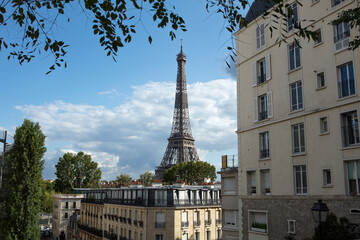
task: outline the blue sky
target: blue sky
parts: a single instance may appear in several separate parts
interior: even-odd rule
[[[157,29],[149,16],[142,17],[145,28],[139,24],[132,41],[118,52],[117,63],[109,58],[98,43],[98,38],[91,33],[91,21],[87,20],[76,5],[67,9],[66,14],[53,31],[55,36],[69,44],[67,57],[68,67],[58,69],[49,75],[45,75],[53,60],[49,54],[40,55],[30,63],[21,66],[15,61],[6,59],[6,52],[1,52],[0,60],[2,99],[0,103],[0,129],[6,129],[13,135],[16,127],[22,124],[24,118],[39,122],[45,135],[47,151],[45,158],[44,178],[55,178],[55,164],[64,153],[83,151],[92,155],[93,159],[99,163],[103,172],[102,179],[111,180],[121,173],[126,173],[135,178],[145,171],[152,171],[160,162],[165,151],[171,127],[174,102],[177,65],[176,57],[180,49],[180,39],[183,39],[183,48],[187,58],[186,71],[187,75],[190,115],[193,134],[200,158],[213,164],[219,168],[222,154],[236,154],[236,86],[234,69],[229,70],[224,62],[228,52],[226,48],[231,42],[229,33],[223,29],[224,21],[220,15],[206,13],[204,1],[194,0],[175,1],[178,12],[184,17],[188,32],[177,32],[177,38],[172,42],[168,35],[169,29]],[[5,32],[6,37],[17,38],[17,30],[8,26]],[[147,42],[148,31],[154,40],[151,45]],[[70,17],[70,24],[64,20]]]

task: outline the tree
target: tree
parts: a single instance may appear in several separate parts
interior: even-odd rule
[[[355,232],[354,234],[351,230],[351,224],[347,218],[345,217],[341,217],[338,222],[338,220],[335,214],[333,213],[329,213],[325,223],[321,225],[321,231],[322,239],[326,239],[347,240],[351,240],[356,239]],[[320,239],[320,234],[319,227],[318,225],[315,229],[315,233],[312,239],[315,240]]]
[[[0,46],[11,49],[8,58],[12,57],[20,63],[30,62],[38,53],[51,52],[54,58],[54,63],[50,68],[48,74],[57,67],[68,65],[65,60],[67,45],[52,34],[52,29],[57,23],[61,17],[65,15],[66,6],[78,3],[85,16],[92,21],[92,27],[94,35],[98,36],[100,45],[104,48],[107,56],[112,56],[114,60],[119,49],[131,41],[136,32],[137,25],[144,26],[142,20],[144,12],[152,14],[152,18],[158,28],[170,28],[169,35],[171,39],[176,38],[175,32],[179,30],[186,31],[185,20],[175,11],[176,6],[168,0],[137,0],[123,1],[119,0],[113,1],[91,0],[77,1],[71,0],[59,1],[61,0],[45,1],[5,0],[0,3],[0,27],[4,28],[8,22],[17,27],[21,33],[22,37],[10,35],[6,38],[0,37]],[[225,21],[224,27],[231,34],[238,30],[240,26],[246,26],[245,18],[242,14],[251,1],[247,0],[204,0],[208,11],[212,13],[221,14]],[[290,5],[283,0],[263,0],[274,4],[271,20],[274,25],[269,26],[271,33],[275,30],[279,31],[282,37],[286,30],[282,25],[282,19],[286,20],[293,12],[287,10]],[[303,26],[306,19],[295,24],[295,28],[300,30],[295,34],[299,37],[316,39],[316,32]],[[359,10],[348,16],[355,21],[359,21]],[[235,52],[232,46],[227,47],[231,52],[230,56],[234,61]],[[264,12],[263,17],[270,17],[269,12]],[[151,45],[152,39],[149,35],[148,40]],[[295,1],[301,6],[301,0]],[[280,42],[285,39],[279,39]]]
[[[130,184],[132,180],[129,174],[121,174],[115,178],[117,179],[113,181],[118,184],[123,184],[128,185]]]
[[[8,174],[4,181],[4,191],[6,194],[2,210],[3,220],[0,224],[0,239],[22,239],[27,240],[36,239],[40,239],[40,230],[38,224],[42,201],[43,191],[42,172],[44,163],[43,156],[46,151],[45,145],[45,137],[40,128],[39,123],[34,123],[29,120],[25,119],[21,127],[18,127],[14,136],[14,143],[7,156],[7,163]]]
[[[140,182],[145,186],[149,186],[152,182],[154,178],[155,177],[153,173],[146,171],[146,172],[140,175]]]
[[[101,171],[97,163],[91,160],[91,156],[83,153],[84,152],[80,152],[75,155],[71,153],[65,153],[62,158],[60,158],[56,166],[56,171],[55,173],[57,177],[55,181],[55,188],[56,192],[67,193],[71,193],[73,188],[84,188],[99,187],[99,183],[101,178]]]
[[[192,161],[188,162],[184,162],[176,165],[165,171],[163,175],[163,178],[165,182],[171,183],[178,180],[178,177],[180,181],[190,183],[188,184],[193,184],[197,183],[198,184],[204,181],[205,178],[210,178],[213,182],[216,178],[216,168],[212,165],[206,162],[200,161]]]

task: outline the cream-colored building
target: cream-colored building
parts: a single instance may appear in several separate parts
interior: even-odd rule
[[[55,239],[61,237],[59,236],[63,233],[66,237],[67,228],[70,216],[72,216],[75,211],[80,209],[81,199],[85,196],[82,194],[55,194],[53,198],[54,200],[53,214],[52,219],[53,235]]]
[[[81,239],[88,240],[108,239],[125,240],[185,240],[189,239],[198,240],[221,240],[221,210],[220,189],[213,186],[183,186],[147,187],[140,187],[82,190],[85,196],[81,205],[81,218],[79,226],[79,235]]]
[[[246,17],[249,22],[247,27],[241,29],[235,34],[237,53],[237,88],[239,172],[238,204],[239,214],[239,239],[284,239],[285,236],[301,239],[313,236],[315,224],[310,209],[315,201],[321,198],[338,217],[345,216],[352,222],[360,223],[359,211],[360,207],[360,144],[358,118],[360,107],[360,49],[353,51],[348,50],[349,41],[360,34],[358,27],[350,30],[348,22],[333,26],[328,23],[337,18],[338,12],[359,6],[358,0],[308,0],[300,1],[302,6],[294,1],[286,1],[294,14],[289,20],[278,19],[277,25],[271,12],[265,19],[261,15],[269,6],[265,1],[257,0],[252,5]],[[310,25],[310,29],[318,32],[318,41],[300,38],[295,35],[298,31],[293,26],[300,22],[303,27]],[[286,41],[280,44],[276,41],[282,36],[275,28],[271,34],[270,25],[280,28],[286,28],[288,32],[282,32]],[[301,21],[305,19],[315,21]]]

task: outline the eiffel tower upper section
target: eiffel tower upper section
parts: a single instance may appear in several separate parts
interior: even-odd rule
[[[178,68],[177,75],[176,93],[175,98],[175,103],[171,133],[168,139],[168,144],[160,166],[158,166],[155,172],[156,178],[161,179],[164,171],[171,167],[175,165],[183,162],[194,161],[198,161],[199,159],[192,134],[189,115],[187,92],[186,73],[185,71],[186,55],[183,53],[181,45],[181,50],[177,57]]]

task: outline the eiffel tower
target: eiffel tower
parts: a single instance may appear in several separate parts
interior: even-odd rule
[[[158,179],[162,179],[164,171],[177,164],[184,162],[195,161],[199,161],[199,159],[192,134],[190,123],[188,104],[187,91],[186,75],[185,70],[186,56],[182,50],[182,44],[181,46],[181,50],[177,57],[178,68],[177,75],[176,93],[175,98],[175,103],[172,126],[170,137],[168,139],[168,144],[164,155],[160,165],[156,168],[155,173],[155,177]]]

